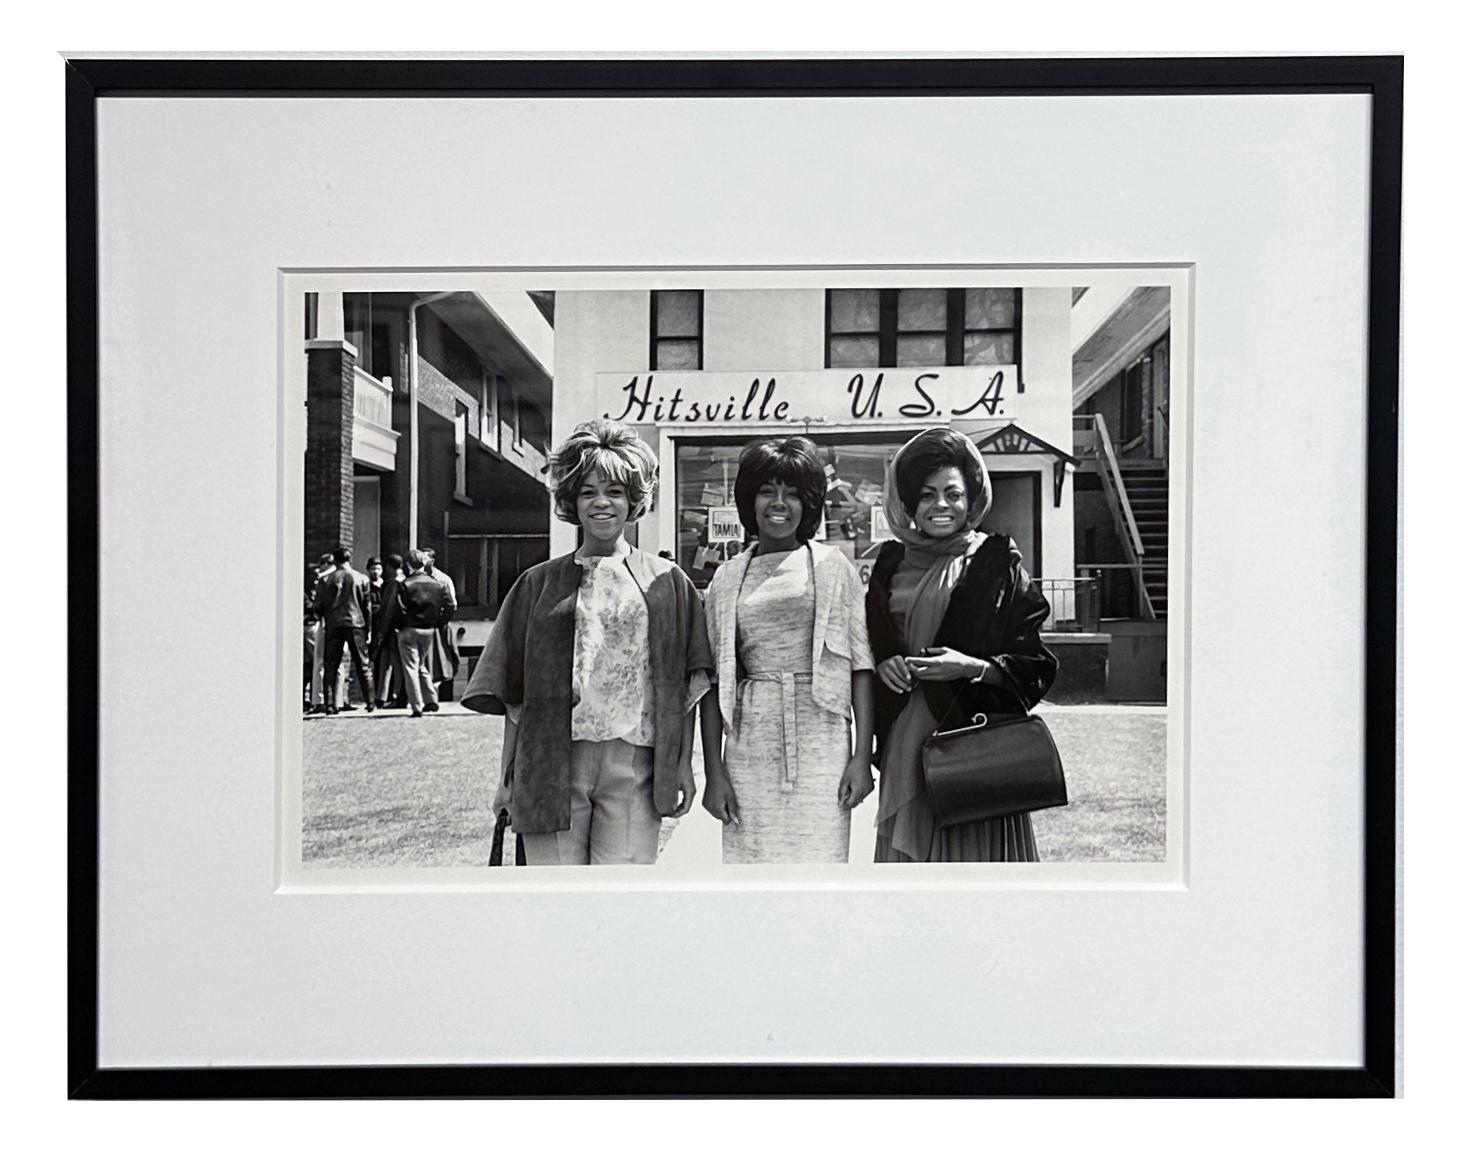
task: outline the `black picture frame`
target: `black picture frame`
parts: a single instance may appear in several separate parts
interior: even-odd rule
[[[1397,55],[1312,57],[933,60],[346,60],[70,59],[65,64],[68,301],[69,799],[68,827],[69,1095],[75,1098],[366,1097],[413,1096],[1203,1096],[1390,1097],[1396,1092],[1397,597],[1400,266],[1403,59]],[[102,97],[324,95],[353,96],[718,96],[1174,95],[1360,93],[1371,97],[1367,460],[1364,658],[1364,1061],[1355,1068],[972,1065],[545,1065],[104,1069],[98,1067],[99,841],[99,674],[87,647],[99,635],[99,418],[97,102]]]

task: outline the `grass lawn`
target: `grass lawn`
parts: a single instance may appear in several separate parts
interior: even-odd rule
[[[1158,711],[1113,710],[1106,712],[1047,707],[1042,710],[1063,759],[1070,799],[1070,805],[1033,814],[1033,825],[1042,861],[1118,862],[1158,862],[1165,859],[1166,823],[1165,770],[1166,716]]]
[[[456,866],[485,865],[494,824],[491,808],[499,768],[501,719],[476,715],[429,715],[413,720],[402,711],[372,716],[308,720],[304,725],[303,864],[324,867]]]
[[[481,866],[486,862],[494,822],[490,811],[500,759],[501,719],[467,714],[429,715],[417,720],[400,713],[309,720],[304,725],[303,864],[320,868],[416,866]],[[1063,758],[1071,796],[1070,806],[1033,815],[1041,857],[1047,861],[1161,861],[1165,852],[1165,716],[1152,710],[1043,708]]]

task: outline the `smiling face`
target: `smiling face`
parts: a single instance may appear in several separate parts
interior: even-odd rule
[[[938,470],[926,478],[921,491],[914,516],[917,527],[926,536],[934,538],[946,538],[964,529],[968,506],[968,499],[963,475],[960,469],[949,466]]]
[[[627,489],[622,483],[611,480],[601,472],[593,472],[581,485],[576,496],[576,510],[579,523],[583,530],[586,542],[597,548],[610,547],[623,532],[629,518],[631,507]]]
[[[754,501],[754,511],[760,543],[763,549],[794,548],[797,543],[797,532],[804,512],[798,489],[793,486],[780,482],[771,481],[763,484],[757,490]]]

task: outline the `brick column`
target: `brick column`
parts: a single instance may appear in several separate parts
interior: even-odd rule
[[[352,449],[354,417],[354,364],[357,352],[353,346],[340,339],[308,340],[307,437],[305,468],[305,549],[308,560],[333,550],[339,543],[352,548],[354,508],[354,493]]]

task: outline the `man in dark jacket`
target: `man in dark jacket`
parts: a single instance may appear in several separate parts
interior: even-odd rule
[[[428,572],[428,559],[420,549],[410,549],[406,559],[407,577],[396,591],[398,642],[412,717],[420,717],[425,710],[438,711],[439,707],[432,672],[432,660],[439,628],[447,625],[456,612],[456,604],[447,587]]]
[[[451,692],[445,690],[446,685],[452,683],[460,664],[459,648],[447,619],[437,629],[432,658],[431,673],[438,693],[450,696]],[[439,582],[446,589],[452,614],[458,607],[456,587],[450,576],[437,568],[435,550],[429,547],[422,547],[420,552],[425,556],[425,572]]]
[[[396,628],[397,590],[405,579],[404,558],[397,554],[390,554],[387,559],[380,606],[374,617],[373,632],[370,638],[370,649],[378,687],[378,704],[380,708],[390,707],[401,708],[407,707],[402,668],[398,649]]]
[[[369,590],[367,636],[369,657],[373,659],[377,652],[376,634],[385,590],[384,571],[382,561],[377,557],[370,557],[365,565],[370,586]]]
[[[371,670],[366,653],[366,629],[369,618],[369,578],[351,568],[349,550],[340,544],[332,554],[337,568],[323,579],[319,592],[318,611],[323,620],[325,634],[323,672],[325,693],[331,692],[330,677],[335,676],[341,662],[343,646],[347,646],[360,689],[365,695],[365,710],[372,713],[375,709]],[[335,714],[338,709],[335,698],[328,695],[327,714]]]
[[[343,685],[335,674],[333,687],[325,695],[323,684],[323,660],[325,652],[325,633],[319,609],[323,580],[331,574],[335,567],[331,553],[320,555],[311,571],[304,602],[304,659],[310,675],[309,713],[324,713],[328,704],[336,701],[338,688]]]

